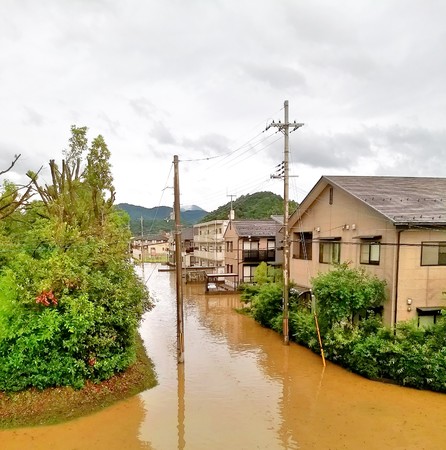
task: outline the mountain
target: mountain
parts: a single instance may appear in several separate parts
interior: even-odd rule
[[[181,211],[196,211],[194,210],[204,211],[203,209],[196,205],[184,205],[186,206],[181,206]]]
[[[158,234],[164,232],[170,232],[174,228],[173,213],[173,208],[164,206],[150,208],[124,203],[116,204],[117,208],[127,212],[130,217],[130,225],[133,235],[140,235]],[[193,204],[192,207],[184,207],[180,214],[181,223],[185,226],[191,226],[200,221],[208,212]]]
[[[235,220],[248,219],[258,219],[256,220],[268,219],[273,215],[283,215],[284,211],[284,202],[282,197],[271,192],[266,191],[242,196],[232,202],[232,208],[235,213]],[[231,206],[231,202],[228,203],[220,207],[216,210],[206,215],[202,218],[201,222],[205,222],[213,220],[223,220],[228,219]],[[296,202],[290,200],[289,205],[289,210],[291,214],[298,206]]]
[[[174,231],[173,208],[162,206],[151,208],[147,208],[126,203],[121,203],[115,206],[129,213],[131,230],[134,236],[156,234]],[[235,213],[235,220],[246,219],[268,219],[273,215],[283,215],[284,207],[283,198],[279,195],[267,191],[242,196],[232,202],[232,207]],[[210,213],[195,205],[185,206],[181,207],[181,223],[185,226],[191,226],[200,222],[205,222],[213,220],[223,220],[228,219],[231,206],[231,201]],[[290,201],[289,206],[290,213],[294,212],[298,205],[295,201]]]

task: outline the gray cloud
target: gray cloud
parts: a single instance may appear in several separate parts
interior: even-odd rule
[[[4,132],[1,152],[23,153],[20,170],[35,169],[60,156],[72,123],[89,126],[91,137],[102,133],[111,151],[119,200],[151,206],[156,203],[175,153],[184,159],[214,158],[206,166],[193,162],[183,169],[184,202],[199,205],[193,195],[202,197],[205,185],[209,203],[218,205],[228,200],[219,196],[217,188],[227,187],[229,168],[232,181],[268,174],[283,157],[283,136],[278,134],[258,146],[252,138],[262,132],[270,119],[283,119],[283,100],[290,100],[290,118],[307,124],[289,137],[293,160],[311,181],[328,172],[446,176],[445,160],[446,59],[442,57],[446,33],[444,22],[446,3],[436,0],[344,1],[316,0],[311,2],[251,0],[202,1],[76,0],[68,2],[19,0],[0,3],[0,64],[0,99],[6,107],[0,113]],[[129,172],[134,180],[146,180],[143,188],[128,183]]]

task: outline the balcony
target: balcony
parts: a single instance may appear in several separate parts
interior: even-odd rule
[[[243,250],[243,254],[242,257],[244,262],[270,262],[275,261],[275,249],[269,250]]]

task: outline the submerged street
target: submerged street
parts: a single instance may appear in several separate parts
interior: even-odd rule
[[[158,272],[160,265],[146,264],[143,273],[155,302],[155,308],[146,315],[140,331],[158,376],[158,386],[128,400],[112,406],[96,414],[56,426],[0,431],[1,449],[89,449],[102,450],[126,449],[189,450],[214,449],[443,449],[446,444],[446,396],[366,380],[328,362],[325,370],[319,356],[295,344],[283,345],[281,336],[260,326],[251,319],[234,311],[239,306],[238,295],[205,296],[203,285],[186,285],[184,291],[185,345],[185,364],[178,365],[176,359],[176,304],[174,272]]]

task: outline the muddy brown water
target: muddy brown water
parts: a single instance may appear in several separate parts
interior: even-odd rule
[[[233,308],[240,304],[236,295],[204,296],[202,286],[185,286],[184,294],[185,316],[185,364],[179,366],[176,361],[176,322],[175,275],[171,272],[158,272],[158,266],[145,265],[144,276],[156,301],[156,307],[147,315],[141,327],[141,334],[157,370],[159,386],[89,416],[59,425],[0,431],[0,449],[73,450],[155,449],[159,450],[266,449],[446,449],[446,395],[415,390],[366,380],[330,363],[324,370],[320,357],[295,344],[283,345],[281,337],[255,323],[252,319],[234,312]]]

